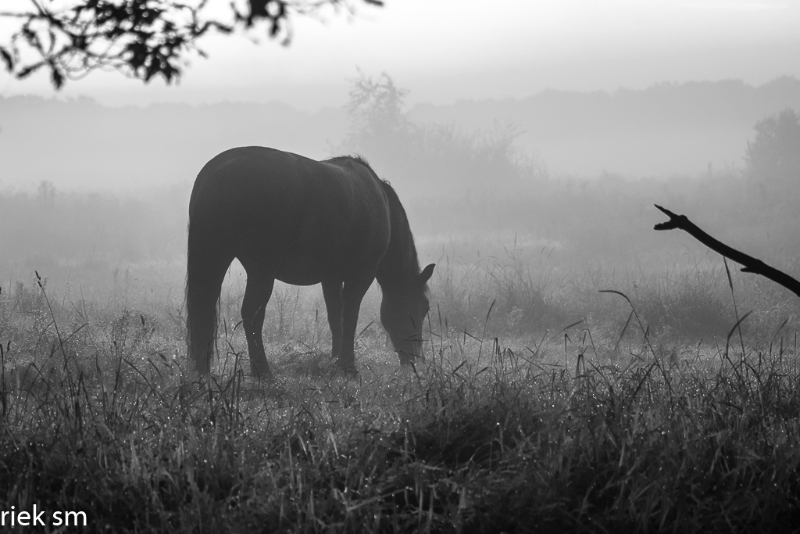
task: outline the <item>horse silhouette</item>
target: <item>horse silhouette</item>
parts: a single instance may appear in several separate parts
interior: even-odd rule
[[[186,288],[188,354],[200,375],[209,376],[217,325],[217,305],[225,272],[236,257],[247,272],[247,282],[241,310],[252,374],[271,378],[261,333],[266,309],[276,279],[295,286],[321,283],[332,337],[332,354],[341,370],[355,374],[354,341],[360,303],[375,278],[382,289],[381,320],[402,363],[411,363],[422,354],[422,322],[429,309],[427,282],[433,273],[434,263],[421,270],[406,213],[390,183],[381,180],[363,158],[343,156],[318,162],[292,153],[261,147],[243,147],[225,151],[208,162],[199,173],[192,191],[189,208],[188,249]]]

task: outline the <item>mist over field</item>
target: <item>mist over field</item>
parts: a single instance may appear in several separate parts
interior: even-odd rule
[[[148,304],[183,306],[188,199],[194,177],[205,162],[228,147],[254,145],[269,146],[319,159],[341,154],[360,154],[395,187],[406,207],[423,263],[439,263],[435,282],[451,288],[432,296],[447,320],[475,328],[490,308],[501,324],[515,324],[513,331],[531,335],[595,317],[601,322],[611,318],[593,308],[599,288],[636,293],[641,305],[656,298],[653,326],[698,336],[723,334],[735,321],[721,259],[681,232],[653,232],[652,226],[663,219],[653,203],[687,215],[715,237],[793,273],[800,250],[796,185],[752,167],[759,124],[800,106],[800,81],[786,76],[756,87],[737,81],[658,84],[644,90],[587,93],[548,91],[522,99],[459,101],[450,105],[407,105],[409,94],[391,76],[360,73],[351,80],[353,94],[342,106],[308,113],[280,103],[159,104],[142,107],[107,107],[87,98],[56,100],[29,96],[0,97],[0,156],[4,163],[0,193],[0,281],[7,292],[31,283],[35,270],[69,299],[114,295],[133,307]],[[758,310],[758,317],[795,321],[796,300],[783,293],[785,305]],[[674,291],[686,291],[687,284],[696,286],[691,300],[712,306],[687,323],[683,302]],[[246,277],[236,263],[227,282],[240,296]],[[742,288],[744,304],[759,302],[755,295]],[[753,287],[755,276],[738,275],[745,288]],[[518,294],[520,282],[527,287],[525,297]]]
[[[552,178],[594,179],[607,173],[630,179],[699,175],[742,168],[748,140],[752,140],[756,121],[785,109],[800,107],[800,80],[784,76],[755,87],[736,80],[714,82],[660,83],[643,90],[626,90],[585,92],[549,90],[518,99],[459,100],[449,105],[405,104],[402,111],[412,123],[445,126],[464,136],[506,135],[519,156],[537,158]],[[50,181],[60,190],[89,189],[120,191],[190,183],[204,163],[218,153],[231,147],[253,145],[270,146],[320,160],[353,148],[341,145],[350,127],[344,98],[337,107],[324,107],[310,113],[279,102],[265,104],[226,102],[196,105],[176,104],[106,107],[87,97],[61,100],[28,96],[0,97],[0,113],[3,119],[0,152],[4,166],[0,186],[34,187],[42,181]],[[407,196],[452,195],[469,186],[455,169],[443,169],[442,177],[424,182],[417,176],[390,177]],[[486,174],[473,179],[506,190],[512,186]],[[392,79],[401,90],[402,79]]]
[[[390,128],[377,100],[358,112],[347,112],[347,103],[308,113],[280,103],[161,104],[145,106],[108,107],[88,98],[59,100],[28,96],[0,97],[1,219],[4,255],[0,259],[0,280],[27,280],[36,268],[52,280],[79,282],[89,271],[95,282],[137,265],[169,264],[177,270],[184,257],[188,199],[194,177],[205,162],[227,148],[252,145],[270,146],[316,159],[358,152],[400,192],[425,259],[433,262],[446,256],[465,263],[515,250],[530,258],[547,257],[551,269],[597,265],[628,269],[704,260],[707,256],[688,237],[651,232],[660,215],[651,205],[658,202],[704,221],[721,238],[730,238],[754,254],[790,263],[799,246],[791,225],[796,210],[791,204],[777,212],[765,182],[747,174],[747,146],[756,138],[755,124],[786,109],[800,109],[800,81],[786,76],[756,87],[737,81],[658,84],[639,91],[591,92],[546,91],[521,99],[459,101],[450,105],[408,105],[401,83],[388,76],[360,73],[361,80],[372,80],[375,99],[390,85],[397,94]]]
[[[0,531],[32,510],[69,511],[92,532],[721,532],[795,532],[800,514],[800,291],[755,261],[750,273],[693,238],[684,215],[712,238],[800,279],[800,82],[797,59],[800,7],[779,0],[558,2],[441,0],[322,2],[318,12],[274,11],[286,2],[241,1],[232,5],[258,11],[259,23],[239,15],[232,34],[203,36],[208,59],[184,54],[180,84],[168,85],[158,78],[170,62],[93,69],[85,79],[46,60],[32,73],[10,64],[22,58],[3,38],[14,21],[0,15],[0,59],[11,73],[0,71]],[[189,197],[200,169],[222,151],[259,145],[319,160],[341,155],[360,156],[396,190],[411,225],[420,269],[407,246],[361,299],[353,338],[355,276],[337,290],[329,269],[326,288],[275,283],[266,307],[258,301],[272,282],[232,261],[217,300],[212,258],[229,239],[247,266],[269,263],[237,239],[193,223],[192,253],[187,254]],[[207,222],[260,220],[246,206],[251,197],[238,195],[235,208],[202,210]],[[321,265],[292,265],[295,282]],[[282,211],[288,220],[325,200]],[[208,13],[232,15],[224,3],[208,2]],[[653,230],[667,219],[670,209],[673,230]],[[134,2],[138,9],[170,2]]]

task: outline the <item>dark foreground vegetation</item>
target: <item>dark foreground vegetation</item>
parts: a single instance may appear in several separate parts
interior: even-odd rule
[[[3,363],[0,450],[0,501],[4,511],[46,511],[41,518],[52,531],[55,511],[85,512],[87,532],[567,532],[791,532],[800,526],[800,369],[794,335],[780,330],[756,347],[736,329],[710,343],[676,344],[656,335],[618,294],[601,294],[619,304],[617,326],[596,326],[590,319],[543,338],[513,334],[504,321],[493,328],[492,308],[483,316],[483,331],[458,329],[434,318],[428,326],[426,359],[413,369],[399,369],[380,332],[368,323],[361,332],[357,360],[361,373],[355,381],[336,376],[320,337],[319,296],[276,307],[295,309],[291,322],[273,310],[267,324],[276,383],[258,384],[242,373],[245,339],[226,310],[238,302],[237,295],[223,296],[221,354],[212,383],[204,389],[188,375],[180,313],[56,298],[36,283],[0,293],[0,335]],[[28,531],[18,524],[12,529],[7,516],[4,531]],[[367,319],[378,303],[366,302]],[[492,333],[508,332],[508,343]]]

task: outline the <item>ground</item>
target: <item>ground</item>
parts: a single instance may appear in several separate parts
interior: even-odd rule
[[[86,524],[84,531],[233,532],[577,532],[581,531],[788,532],[800,525],[800,375],[792,321],[781,324],[780,314],[795,309],[793,299],[774,295],[767,307],[757,279],[739,279],[736,310],[723,271],[689,271],[680,276],[613,280],[609,272],[543,274],[513,262],[475,269],[440,262],[431,286],[432,310],[425,328],[425,358],[412,367],[400,367],[376,319],[380,293],[372,289],[362,308],[356,379],[338,376],[329,356],[329,334],[319,289],[278,286],[269,308],[265,332],[275,382],[261,383],[246,375],[246,346],[238,318],[243,279],[234,269],[221,298],[218,352],[210,383],[199,383],[186,360],[180,293],[142,291],[155,283],[141,277],[116,277],[113,290],[86,299],[73,290],[49,288],[43,279],[4,288],[0,296],[3,377],[0,449],[0,501],[3,511],[46,511],[40,518],[51,530],[59,518]],[[756,308],[740,330],[733,327],[745,306]],[[17,515],[12,530],[24,531],[25,517]]]

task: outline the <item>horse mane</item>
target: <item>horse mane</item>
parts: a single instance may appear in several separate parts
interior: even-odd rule
[[[391,225],[392,229],[390,247],[379,268],[379,284],[381,278],[392,277],[397,273],[420,273],[420,266],[414,239],[406,212],[396,192],[388,180],[380,179],[367,160],[361,156],[355,155],[334,157],[325,161],[341,166],[343,165],[355,170],[356,165],[365,168],[369,173],[381,186],[389,202],[391,217]]]
[[[389,201],[391,214],[392,232],[391,238],[393,242],[389,247],[401,253],[398,257],[391,259],[397,262],[404,272],[412,272],[416,274],[420,273],[420,266],[415,243],[406,212],[396,192],[391,185],[389,181],[378,179]],[[395,231],[398,227],[404,229],[404,231]]]

